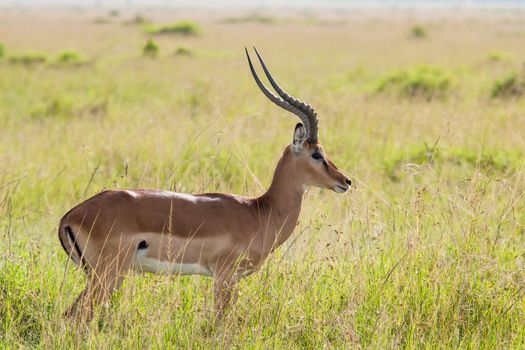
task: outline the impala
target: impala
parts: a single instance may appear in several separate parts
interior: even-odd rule
[[[292,143],[285,148],[277,164],[271,184],[266,192],[258,197],[252,198],[220,193],[184,194],[159,190],[105,190],[73,208],[61,220],[58,234],[62,246],[70,258],[85,271],[88,277],[86,287],[65,314],[85,320],[91,319],[94,307],[106,301],[121,284],[126,273],[130,270],[163,274],[198,274],[213,277],[216,317],[220,321],[226,308],[235,295],[235,286],[239,280],[257,270],[273,250],[288,239],[297,224],[305,189],[311,185],[341,193],[349,190],[351,182],[328,158],[318,139],[318,122],[314,108],[289,95],[275,82],[259,53],[255,51],[266,76],[278,95],[271,92],[260,80],[246,51],[249,67],[257,85],[272,102],[298,116],[302,123],[296,124]]]

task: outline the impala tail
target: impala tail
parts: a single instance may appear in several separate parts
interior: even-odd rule
[[[59,237],[62,247],[68,256],[79,266],[84,267],[85,263],[83,254],[82,250],[74,233],[70,226],[61,224],[58,233]]]

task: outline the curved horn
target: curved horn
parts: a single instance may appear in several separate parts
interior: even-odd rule
[[[266,66],[262,58],[254,46],[254,50],[267,77],[269,81],[275,90],[282,98],[282,99],[306,114],[309,120],[310,127],[309,134],[309,139],[314,142],[317,141],[318,133],[318,125],[317,114],[312,106],[299,100],[294,97],[290,95],[281,88],[273,78],[270,72]]]
[[[310,118],[308,116],[305,112],[292,105],[274,94],[262,83],[257,74],[254,68],[252,63],[248,52],[245,47],[246,54],[251,72],[258,86],[268,99],[280,107],[288,111],[293,113],[298,116],[304,125],[309,140],[316,139],[310,132],[311,128]]]

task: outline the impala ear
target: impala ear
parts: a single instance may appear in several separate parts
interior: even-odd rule
[[[306,132],[304,127],[302,123],[298,123],[295,128],[294,133],[292,146],[294,153],[298,153],[302,150],[306,140]]]

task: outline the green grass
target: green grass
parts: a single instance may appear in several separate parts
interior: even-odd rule
[[[525,221],[524,98],[490,99],[487,94],[506,68],[484,62],[492,47],[525,58],[525,48],[515,30],[525,30],[525,21],[443,19],[444,25],[421,43],[406,39],[406,20],[391,18],[351,20],[346,25],[314,27],[303,22],[276,26],[229,25],[199,16],[207,31],[196,42],[189,38],[154,37],[166,54],[180,47],[191,47],[197,54],[190,59],[175,59],[167,54],[151,61],[136,54],[146,41],[139,28],[115,23],[95,27],[88,16],[61,22],[61,32],[74,34],[56,37],[57,16],[38,14],[36,23],[28,14],[9,13],[10,21],[0,21],[2,40],[9,48],[8,59],[0,64],[0,348],[54,349],[221,348],[282,349],[392,349],[520,349],[525,347]],[[218,330],[209,324],[213,308],[212,280],[197,276],[173,277],[131,274],[109,305],[101,309],[87,329],[77,329],[60,315],[84,287],[85,276],[67,260],[56,235],[60,217],[74,205],[106,188],[156,188],[186,192],[227,192],[248,195],[259,195],[268,185],[281,151],[290,142],[297,119],[268,102],[253,82],[244,57],[243,47],[255,41],[276,79],[288,92],[314,105],[319,113],[320,137],[331,160],[350,175],[355,187],[346,196],[312,188],[306,193],[298,227],[290,240],[272,254],[260,271],[241,281],[239,299]],[[97,61],[80,69],[55,69],[52,64],[9,64],[10,52],[26,52],[32,48],[55,54],[67,47]],[[379,93],[369,93],[386,75],[405,71]]]

